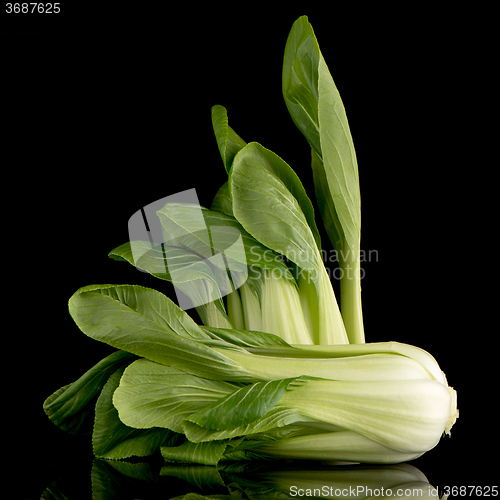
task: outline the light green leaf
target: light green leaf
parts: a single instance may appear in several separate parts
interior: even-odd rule
[[[203,427],[216,430],[226,430],[245,425],[254,421],[262,417],[272,408],[277,404],[294,378],[278,380],[264,382],[259,382],[245,386],[235,391],[214,403],[190,415],[187,420]]]
[[[167,281],[175,281],[181,283],[198,279],[207,279],[214,282],[214,276],[206,262],[198,255],[188,249],[162,244],[154,244],[144,241],[129,241],[112,250],[108,255],[115,260],[126,261],[138,268],[153,275],[154,276]],[[134,260],[134,255],[141,255],[138,260]]]
[[[332,226],[342,230],[341,248],[338,247],[338,234],[329,235],[337,250],[346,250],[345,244],[353,250],[359,249],[360,205],[358,171],[355,151],[344,107],[338,91],[321,53],[311,25],[304,15],[294,23],[286,44],[283,68],[283,91],[284,99],[293,121],[306,138],[317,156],[315,183],[320,206],[331,200],[335,209],[328,203],[329,212],[323,209],[322,216],[326,219],[327,229]],[[331,221],[329,217],[336,217],[339,221]],[[322,164],[323,172],[318,171]]]
[[[257,143],[253,142],[248,145],[244,148],[244,152],[239,153],[239,161],[246,161],[266,170],[280,182],[291,195],[300,208],[314,237],[317,248],[321,250],[321,242],[319,232],[316,225],[313,206],[299,178],[292,168],[282,159],[276,154]],[[241,216],[241,210],[237,211]],[[231,190],[232,184],[229,185]]]
[[[320,54],[318,45],[312,29],[306,16],[302,16],[294,24],[288,36],[284,55],[282,79],[282,90],[285,102],[293,121],[305,137],[313,149],[321,157],[321,147],[319,133],[318,102],[319,98],[318,85],[318,66]]]
[[[276,174],[274,165],[285,163],[280,158],[256,143],[250,143],[238,153],[234,161],[229,180],[234,212],[235,216],[242,225],[254,238],[273,250],[284,255],[298,266],[311,272],[318,272],[318,267],[322,264],[315,238],[300,204],[287,187]]]
[[[209,380],[182,372],[172,367],[162,365],[142,359],[131,364],[125,371],[121,379],[119,387],[114,391],[113,402],[118,411],[120,420],[128,426],[140,429],[156,427],[166,428],[176,432],[183,432],[182,423],[185,418],[237,390],[237,386],[226,382]]]
[[[123,350],[162,364],[170,366],[211,379],[248,380],[249,376],[246,371],[228,358],[205,346],[202,342],[211,338],[189,316],[164,295],[154,290],[134,285],[90,285],[79,290],[72,296],[69,302],[70,313],[81,330],[90,337]]]
[[[242,330],[226,329],[207,327],[203,329],[215,339],[219,339],[244,348],[266,347],[281,347],[285,346],[291,348],[287,342],[280,337],[276,335],[268,333]]]
[[[227,110],[223,106],[215,105],[211,109],[213,127],[220,153],[226,170],[229,174],[234,157],[238,151],[246,145],[245,141],[238,136],[228,124]]]
[[[136,456],[149,456],[176,436],[173,432],[162,428],[138,429],[126,426],[119,418],[118,413],[112,402],[113,395],[118,386],[125,368],[121,367],[109,378],[98,399],[95,408],[95,420],[92,439],[94,455],[97,457],[116,460]]]
[[[354,252],[359,251],[361,213],[360,212],[360,196],[357,161],[353,143],[343,104],[335,84],[323,58],[319,59],[319,80],[318,84],[319,92],[318,112],[322,157],[328,185],[343,232],[347,248],[343,247],[344,254],[348,249]]]
[[[314,149],[311,149],[311,164],[313,175],[315,190],[315,194],[324,225],[325,229],[334,248],[338,253],[338,260],[342,259],[343,252],[344,238],[343,230],[336,212],[334,200],[329,189],[323,162],[318,156]]]

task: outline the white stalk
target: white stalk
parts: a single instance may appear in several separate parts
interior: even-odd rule
[[[261,301],[262,319],[262,331],[268,333],[272,333],[279,336],[289,343],[300,344],[313,344],[313,339],[308,329],[302,310],[302,306],[296,286],[284,277],[280,276],[276,276],[266,271],[262,289]]]

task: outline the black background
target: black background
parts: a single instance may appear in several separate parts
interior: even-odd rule
[[[476,246],[467,202],[474,190],[470,117],[471,77],[476,67],[474,36],[466,28],[471,22],[446,12],[355,7],[323,9],[310,2],[294,8],[211,5],[161,8],[136,4],[111,11],[63,2],[59,16],[3,16],[3,200],[4,326],[4,429],[10,443],[4,453],[10,458],[20,498],[36,498],[55,476],[67,474],[87,480],[92,458],[90,442],[63,434],[44,417],[41,404],[51,392],[77,378],[111,350],[80,333],[67,312],[67,300],[81,286],[96,283],[139,283],[172,294],[166,284],[106,256],[111,249],[128,240],[127,220],[134,212],[157,199],[194,187],[202,204],[207,206],[226,177],[211,127],[210,108],[219,103],[228,109],[229,123],[246,142],[256,141],[278,154],[294,168],[313,198],[308,146],[290,119],[281,95],[281,71],[284,46],[294,19],[307,14],[344,103],[357,152],[362,199],[362,249],[376,252],[376,258],[364,263],[363,302],[367,341],[395,340],[416,345],[432,352],[457,392],[461,416],[449,437],[414,463],[434,485],[495,485],[488,450],[499,442],[489,427],[495,400],[484,347],[476,348],[484,329],[477,323],[484,311],[473,303],[481,289],[476,278],[487,264]]]

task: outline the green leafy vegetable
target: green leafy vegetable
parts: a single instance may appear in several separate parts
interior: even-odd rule
[[[396,342],[365,343],[360,290],[360,194],[356,158],[344,108],[306,16],[295,21],[286,45],[283,69],[283,94],[291,117],[310,145],[316,200],[331,243],[339,254],[342,272],[340,311],[322,256],[321,242],[312,203],[294,169],[274,153],[255,142],[245,143],[228,124],[227,112],[220,104],[212,107],[212,124],[227,179],[222,183],[209,209],[190,203],[167,203],[157,213],[165,242],[132,241],[111,250],[110,258],[127,262],[175,286],[189,296],[201,319],[201,326],[162,292],[136,285],[91,285],[78,289],[69,300],[69,311],[79,329],[87,336],[117,349],[73,383],[58,390],[44,402],[44,411],[55,424],[71,432],[91,432],[95,456],[113,460],[161,453],[166,462],[191,462],[213,466],[225,461],[277,458],[315,459],[391,463],[413,459],[435,446],[444,433],[449,433],[458,415],[456,395],[433,356],[419,348]],[[123,466],[129,472],[143,474],[131,466]],[[95,467],[100,486],[102,467]]]
[[[113,345],[152,357],[149,353],[153,352],[158,364],[144,359],[133,362],[125,371],[112,399],[121,419],[128,426],[139,428],[162,427],[186,434],[191,442],[227,439],[249,435],[254,440],[268,440],[267,434],[294,423],[300,427],[284,433],[288,439],[304,431],[300,423],[331,432],[349,430],[388,449],[378,455],[380,461],[392,461],[401,453],[405,460],[411,454],[419,455],[436,444],[444,430],[449,430],[456,417],[454,395],[431,357],[409,347],[406,353],[422,359],[422,363],[392,349],[390,345],[347,345],[323,350],[321,359],[315,356],[316,349],[286,346],[281,340],[274,343],[282,355],[277,357],[267,352],[268,345],[252,342],[250,333],[243,334],[243,340],[230,341],[238,337],[238,332],[218,333],[218,329],[201,330],[186,334],[186,328],[166,329],[145,335],[131,343],[130,335],[137,328],[136,317],[129,323],[122,320],[114,331],[109,330],[109,302],[104,317],[101,309],[93,309],[94,295],[83,292],[73,307],[73,315],[79,319],[79,310],[85,311],[87,322],[79,324],[85,333],[106,330],[107,336],[92,335]],[[144,298],[151,298],[139,292],[113,295],[134,297],[135,310],[145,310],[137,303]],[[167,298],[156,297],[165,310],[177,307]],[[343,450],[341,459],[358,460],[361,455]],[[286,350],[301,351],[301,357],[286,356]],[[163,349],[167,342],[158,343],[160,337],[169,338],[168,344],[177,348]],[[156,313],[143,315],[157,319]],[[203,352],[204,364],[199,361]],[[258,453],[258,445],[251,452]],[[250,385],[239,386],[240,381]],[[282,419],[287,414],[292,419]]]

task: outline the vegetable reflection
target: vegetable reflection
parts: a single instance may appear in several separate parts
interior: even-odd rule
[[[166,499],[186,500],[239,498],[244,499],[293,498],[348,498],[363,499],[375,497],[414,498],[438,498],[438,491],[428,481],[424,474],[414,466],[407,464],[383,465],[332,465],[314,462],[287,461],[242,463],[236,462],[219,467],[211,466],[166,464],[160,469],[151,463],[136,463],[96,459],[93,463],[91,476],[93,500]],[[54,484],[44,494],[43,499],[68,498]]]

